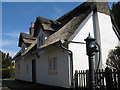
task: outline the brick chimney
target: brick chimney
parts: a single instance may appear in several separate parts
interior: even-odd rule
[[[34,22],[31,22],[31,27],[29,29],[29,34],[32,36],[34,36]]]

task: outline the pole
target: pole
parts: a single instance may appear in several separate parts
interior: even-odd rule
[[[95,78],[94,67],[94,63],[93,59],[94,61],[93,57],[95,54],[95,52],[98,52],[95,42],[95,39],[90,36],[90,33],[86,39],[85,38],[86,44],[86,51],[87,53],[86,54],[88,55],[89,63],[89,82],[88,80],[89,84],[89,90],[95,90]]]
[[[93,56],[88,56],[89,60],[89,90],[95,90],[95,83],[94,70],[94,65]]]

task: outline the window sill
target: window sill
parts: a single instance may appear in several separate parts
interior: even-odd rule
[[[56,71],[49,71],[48,74],[51,75],[57,75],[59,73]]]

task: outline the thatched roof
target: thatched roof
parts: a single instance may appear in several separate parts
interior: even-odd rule
[[[36,49],[37,47],[37,38],[25,51],[25,52],[20,55],[24,55],[27,54],[27,53],[32,51]]]
[[[25,44],[31,44],[34,40],[35,42],[36,38],[31,36],[30,34],[22,33],[20,33],[19,42],[18,46],[21,47],[23,41]]]
[[[113,29],[115,32],[119,40],[120,40],[120,30],[117,25],[115,21],[115,19],[111,10],[110,15],[113,26]]]
[[[19,57],[21,56],[21,50],[18,50],[20,51],[16,53],[16,55],[11,59],[14,60]]]
[[[57,20],[57,21],[62,22],[63,19],[65,25],[64,24],[62,28],[61,28],[56,32],[47,38],[44,45],[40,46],[40,48],[46,47],[47,46],[60,40],[68,40],[69,38],[75,31],[78,27],[83,21],[90,13],[95,7],[93,3],[83,3],[83,4],[79,6],[73,10],[69,12],[63,16],[58,19]],[[65,22],[64,20],[65,18],[66,20]],[[84,5],[84,9],[83,7]]]
[[[35,27],[35,35],[33,36],[37,37],[38,34],[41,27],[44,31],[49,31],[54,33],[51,35],[46,39],[44,44],[39,47],[39,49],[41,49],[53,44],[61,40],[68,40],[70,37],[75,31],[78,27],[86,18],[91,12],[96,10],[103,13],[108,14],[109,14],[109,10],[107,6],[107,3],[104,4],[100,3],[102,4],[91,2],[85,2],[69,12],[56,20],[52,20],[41,17],[37,17],[36,20],[35,25],[34,29]],[[38,49],[36,48],[37,44],[37,40],[34,41],[33,39],[34,38],[28,35],[24,34],[22,35],[20,36],[22,37],[29,37],[29,40],[25,38],[23,39],[23,41],[29,43],[27,42],[32,43],[26,50],[22,55],[24,55],[32,51]],[[100,10],[101,7],[104,10]],[[20,43],[19,47],[21,45]],[[29,41],[30,40],[32,41]]]
[[[41,27],[43,31],[46,31],[53,32],[53,33],[60,29],[61,23],[55,20],[48,19],[41,17],[37,17],[36,20],[35,25],[34,29],[35,27],[35,32],[34,36],[37,36],[39,32],[39,31]]]

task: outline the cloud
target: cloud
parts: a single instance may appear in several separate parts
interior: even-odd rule
[[[14,57],[17,52],[17,49],[16,51],[14,50],[15,51],[11,50],[3,49],[1,51],[5,53],[9,53],[10,56]]]
[[[2,41],[2,43],[0,43],[1,50],[6,53],[7,53],[11,54],[9,55],[13,57],[16,53],[18,50],[17,46],[18,46],[16,41],[15,40],[11,40],[7,39],[9,40]]]
[[[10,46],[17,45],[17,42],[13,40],[5,40],[3,41],[2,39],[2,43],[1,41],[0,46],[4,47],[2,46],[6,47],[4,46]]]
[[[59,7],[58,7],[53,1],[52,6],[54,9],[54,11],[51,15],[52,18],[55,19],[59,18],[61,16],[65,13],[64,10]]]
[[[2,37],[7,36],[14,37],[18,37],[19,36],[19,32],[12,32],[10,33],[4,33],[0,34]]]

